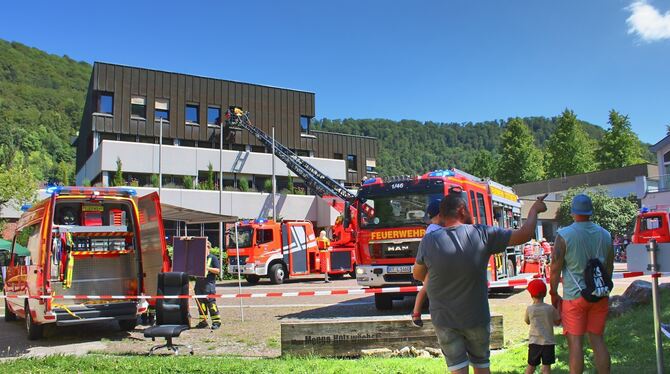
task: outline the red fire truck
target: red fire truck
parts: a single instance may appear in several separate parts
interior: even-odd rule
[[[412,274],[412,270],[419,244],[425,232],[424,214],[426,206],[433,200],[441,199],[453,188],[462,194],[476,223],[490,225],[496,224],[506,227],[513,227],[518,220],[520,206],[515,195],[498,184],[487,182],[455,169],[434,171],[416,177],[374,178],[365,181],[358,193],[358,199],[372,209],[359,209],[357,244],[357,279],[360,286],[375,287],[403,286],[415,284]],[[511,247],[504,253],[491,257],[489,264],[489,281],[495,281],[514,278],[523,256],[520,248]],[[377,309],[391,309],[393,300],[406,296],[406,294],[379,293],[374,295]]]

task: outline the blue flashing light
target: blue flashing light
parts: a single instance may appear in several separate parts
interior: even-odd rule
[[[644,207],[641,209],[641,213],[648,213],[650,211],[648,207]]]
[[[243,219],[242,224],[248,225],[246,224],[249,224],[249,220],[244,220]]]
[[[20,209],[21,209],[21,211],[25,212],[29,210],[32,206],[32,204],[23,204]]]
[[[363,183],[363,185],[366,185],[375,183],[377,178],[370,178],[366,180]]]
[[[429,177],[448,177],[455,176],[455,174],[453,171],[449,170],[436,170],[430,173],[429,172]]]
[[[255,222],[257,224],[262,224],[268,221],[265,219],[256,219]]]
[[[135,196],[137,195],[137,191],[135,189],[131,188],[124,187],[118,189],[123,192],[129,196]]]
[[[62,186],[51,186],[46,189],[46,193],[51,195],[60,193],[62,190]]]

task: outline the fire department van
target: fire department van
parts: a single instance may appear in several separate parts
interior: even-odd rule
[[[98,188],[56,187],[46,190],[51,196],[30,207],[19,219],[14,237],[4,288],[5,296],[5,321],[24,318],[28,339],[40,339],[44,324],[71,325],[113,320],[117,320],[122,329],[130,330],[136,326],[137,315],[146,311],[147,303],[136,299],[64,299],[57,296],[80,295],[94,295],[137,296],[143,294],[156,295],[158,272],[169,270],[169,260],[166,251],[159,198],[156,193],[135,199],[136,190],[124,188]],[[27,253],[17,251],[23,247],[27,248]]]
[[[261,277],[268,277],[273,284],[281,284],[286,278],[328,273],[330,277],[337,279],[348,273],[353,273],[355,265],[355,248],[350,246],[332,247],[326,252],[320,254],[312,223],[308,221],[288,221],[278,222],[263,219],[252,221],[248,221],[238,224],[236,237],[235,229],[230,230],[227,252],[228,256],[228,271],[235,275],[238,271],[237,257],[239,247],[239,271],[251,285],[258,283]]]

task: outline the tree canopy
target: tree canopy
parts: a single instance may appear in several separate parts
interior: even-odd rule
[[[619,168],[644,162],[645,161],[642,157],[643,151],[639,138],[632,130],[631,124],[627,116],[621,114],[612,109],[609,114],[609,121],[610,127],[600,141],[598,150],[596,154],[596,158],[601,169]]]
[[[500,159],[496,173],[497,180],[501,183],[509,185],[539,180],[544,177],[544,172],[542,154],[535,143],[532,134],[521,118],[514,118],[508,122],[501,137],[501,142]]]
[[[595,170],[593,151],[595,147],[593,140],[588,137],[573,111],[566,109],[558,119],[556,129],[550,137],[548,142],[546,154],[547,158],[547,166],[546,170],[549,177],[560,177],[566,175],[585,173]]]
[[[633,229],[632,225],[638,212],[638,207],[631,199],[610,197],[608,192],[603,188],[594,188],[581,187],[568,190],[557,212],[557,219],[560,226],[569,226],[573,221],[571,214],[571,205],[573,197],[578,194],[586,194],[591,198],[593,205],[593,213],[591,220],[600,225],[611,233],[613,237],[616,235],[622,235],[630,233]]]

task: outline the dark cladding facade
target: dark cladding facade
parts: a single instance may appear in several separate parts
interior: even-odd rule
[[[376,139],[372,138],[314,131],[309,128],[311,120],[315,115],[315,93],[160,71],[96,62],[93,69],[77,143],[77,172],[81,169],[102,140],[117,140],[131,142],[158,143],[160,128],[160,119],[163,118],[163,143],[187,147],[219,148],[219,132],[217,123],[229,106],[237,106],[249,111],[251,122],[269,134],[274,125],[277,141],[294,150],[299,156],[346,160],[346,183],[351,184],[359,183],[361,179],[374,174],[378,148]],[[255,138],[245,131],[225,129],[223,149],[257,152],[267,152]]]

